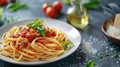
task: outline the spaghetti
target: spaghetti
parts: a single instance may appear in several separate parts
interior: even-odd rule
[[[27,61],[44,60],[48,60],[56,58],[65,52],[65,44],[62,42],[67,42],[69,41],[68,38],[66,38],[64,33],[62,31],[55,29],[57,28],[53,28],[43,25],[42,24],[42,28],[44,28],[45,35],[44,36],[39,33],[36,28],[33,28],[29,26],[25,25],[20,27],[16,26],[12,27],[9,31],[3,34],[2,39],[3,46],[4,47],[0,48],[0,54],[8,57],[12,58],[17,61]],[[69,44],[71,44],[70,42]]]

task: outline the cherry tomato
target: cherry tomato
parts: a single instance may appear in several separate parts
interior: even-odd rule
[[[48,3],[44,3],[42,6],[42,10],[45,14],[47,7],[48,9],[49,5]]]
[[[54,1],[53,4],[54,9],[55,8],[58,13],[62,10],[62,3],[59,1]]]
[[[47,16],[51,18],[56,18],[57,14],[57,13],[54,7],[48,7],[46,11],[46,16]]]
[[[7,4],[7,0],[0,0],[0,5],[2,6]]]

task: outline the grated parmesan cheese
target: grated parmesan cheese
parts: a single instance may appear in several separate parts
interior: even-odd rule
[[[109,25],[106,31],[109,35],[118,39],[120,39],[120,30],[114,26],[110,25]]]
[[[114,25],[116,28],[120,29],[120,14],[116,14],[115,18]]]

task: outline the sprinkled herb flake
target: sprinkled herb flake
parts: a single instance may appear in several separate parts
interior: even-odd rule
[[[101,54],[100,59],[104,59],[106,57],[110,56],[110,54],[106,52],[106,53]]]

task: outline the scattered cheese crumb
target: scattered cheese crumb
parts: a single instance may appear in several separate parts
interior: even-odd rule
[[[84,50],[84,51],[92,54],[96,54],[97,52],[98,51],[94,48],[93,47],[89,42],[83,42],[82,47]]]

